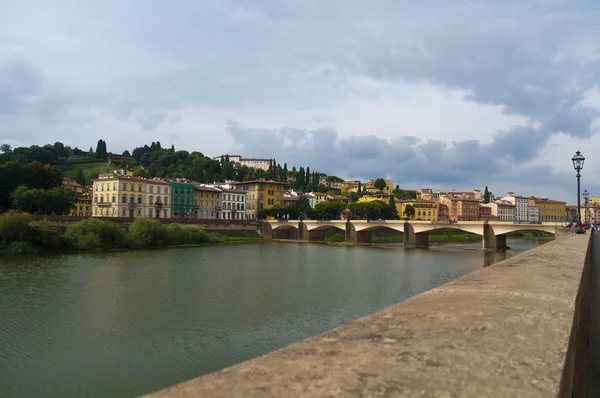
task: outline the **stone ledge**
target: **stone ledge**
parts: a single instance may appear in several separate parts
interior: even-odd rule
[[[558,396],[575,312],[575,301],[584,268],[589,239],[587,235],[570,235],[476,272],[364,318],[265,355],[202,377],[188,381],[149,395],[149,397],[295,397],[351,396],[498,397],[545,397]]]

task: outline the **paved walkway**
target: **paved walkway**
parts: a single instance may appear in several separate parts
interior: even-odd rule
[[[592,267],[591,272],[590,303],[590,339],[588,357],[587,379],[586,392],[588,398],[600,398],[600,234],[595,233],[593,241],[593,246],[591,262]]]

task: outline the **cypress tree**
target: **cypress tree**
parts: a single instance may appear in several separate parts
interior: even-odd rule
[[[283,181],[287,182],[287,177],[288,179],[287,173],[288,175],[287,163],[284,163],[283,170]]]

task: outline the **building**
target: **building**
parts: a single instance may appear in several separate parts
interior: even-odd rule
[[[309,206],[314,209],[316,204],[316,196],[311,193],[305,193],[307,194],[303,194],[303,197],[309,200]]]
[[[347,204],[349,204],[350,200],[348,197],[340,195],[328,195],[327,198],[328,201],[332,201],[341,202]]]
[[[438,197],[439,203],[446,205],[448,208],[448,216],[450,221],[477,221],[479,218],[479,201],[474,199],[469,199],[465,197],[443,196]]]
[[[285,183],[266,180],[256,180],[252,181],[240,182],[232,184],[239,190],[246,192],[246,214],[248,219],[257,219],[259,215],[260,210],[276,207],[283,207],[283,196]]]
[[[519,223],[529,223],[529,197],[519,196],[515,195],[514,192],[508,192],[506,197],[500,198],[504,201],[510,202],[515,205],[515,215],[514,222]]]
[[[573,205],[572,206],[568,206],[566,207],[567,213],[567,222],[570,223],[577,223],[578,221],[578,215],[577,206]]]
[[[344,181],[340,178],[335,176],[321,176],[319,179],[319,184],[320,184],[329,188],[334,189],[341,189],[341,185]]]
[[[299,198],[297,195],[295,196],[289,193],[284,193],[283,196],[283,205],[284,207],[293,205],[297,202]]]
[[[62,184],[63,187],[73,190],[77,194],[77,198],[71,210],[67,215],[71,216],[84,217],[90,217],[92,204],[92,196],[87,192],[85,192],[84,187],[76,182],[66,178],[64,178]]]
[[[529,205],[534,205],[539,207],[539,222],[565,222],[567,218],[566,209],[566,202],[545,198],[529,197]]]
[[[528,223],[532,224],[536,224],[540,222],[539,213],[539,206],[529,204],[528,209]]]
[[[493,215],[491,207],[480,204],[479,207],[479,220],[482,221],[497,221],[497,215]]]
[[[347,181],[340,183],[339,188],[341,193],[354,193],[358,192],[359,187],[360,187],[362,191],[362,186],[360,181],[358,180],[355,180],[351,181]]]
[[[158,179],[148,179],[121,174],[103,174],[97,179],[93,180],[93,190],[92,217],[125,217],[170,218],[171,214],[170,201],[170,194],[171,183]]]
[[[246,191],[229,189],[223,189],[220,193],[220,210],[216,212],[217,218],[223,219],[246,220]]]
[[[315,200],[315,205],[317,205],[320,203],[328,201],[328,196],[326,193],[316,192],[309,192],[314,196]]]
[[[496,200],[496,201],[481,205],[491,208],[491,215],[497,217],[495,220],[505,222],[514,222],[515,212],[515,205],[510,202],[501,200]]]
[[[377,192],[381,192],[379,189],[374,186],[374,181],[376,180],[371,180],[363,185],[365,186],[367,192],[373,193]],[[383,193],[387,193],[391,194],[394,189],[394,184],[392,180],[389,180],[385,179],[386,185],[384,189],[383,188]]]
[[[197,218],[202,219],[213,219],[217,218],[217,211],[221,211],[220,196],[221,191],[217,188],[204,186],[198,186],[196,195],[195,200],[197,209]]]
[[[171,191],[172,195],[171,204],[171,213],[173,218],[197,218],[197,214],[198,208],[196,199],[198,184],[194,182],[184,179],[171,180]]]
[[[222,157],[228,156],[230,162],[239,163],[240,165],[249,167],[257,169],[268,170],[271,163],[272,159],[250,158],[244,158],[239,155],[223,155],[212,159],[216,160],[220,161]]]
[[[438,220],[441,221],[449,221],[449,210],[447,205],[443,204],[439,204],[438,207]]]
[[[361,202],[381,201],[385,203],[385,204],[389,204],[391,200],[391,195],[387,193],[374,193],[376,194],[365,195],[359,198],[358,201]]]
[[[401,219],[409,218],[405,212],[408,205],[411,205],[414,209],[414,213],[410,217],[411,221],[412,220],[438,221],[438,206],[435,201],[425,200],[404,200],[402,201],[396,202],[396,206],[398,214]]]
[[[130,163],[135,163],[135,158],[134,158],[130,156],[126,156],[115,154],[114,154],[110,152],[107,155],[109,164],[110,163],[119,163],[123,161]]]

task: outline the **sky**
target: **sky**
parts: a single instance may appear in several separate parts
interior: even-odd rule
[[[56,1],[0,0],[0,142],[16,147],[59,142],[86,149],[102,138],[115,153],[153,142],[215,157],[226,153],[252,157],[266,157],[349,179],[391,178],[400,188],[483,189],[486,185],[498,197],[510,190],[523,195],[546,196],[574,203],[576,199],[576,178],[570,159],[579,149],[586,158],[581,187],[600,197],[600,160],[592,151],[600,147],[600,4],[597,0],[426,0],[422,1],[386,0],[179,0],[175,3],[155,0]]]

